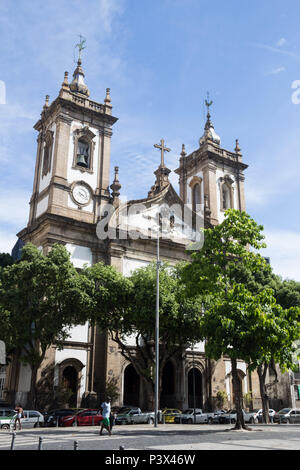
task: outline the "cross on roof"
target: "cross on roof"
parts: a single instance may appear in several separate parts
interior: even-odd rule
[[[155,144],[154,147],[161,150],[161,167],[163,167],[165,166],[164,161],[164,152],[169,152],[172,150],[164,146],[164,139],[161,139],[160,142],[160,146],[159,144]]]

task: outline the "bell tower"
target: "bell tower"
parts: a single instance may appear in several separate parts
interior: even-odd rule
[[[79,57],[72,82],[68,83],[67,71],[58,96],[51,104],[47,95],[40,118],[33,128],[38,132],[36,163],[33,190],[30,205],[29,227],[36,223],[43,214],[49,214],[62,216],[89,223],[96,223],[99,217],[101,202],[109,200],[110,142],[112,134],[112,126],[117,120],[112,114],[110,88],[106,88],[106,95],[103,104],[89,99],[90,93],[84,79],[84,75],[81,58]]]
[[[183,145],[180,160],[180,166],[175,171],[179,176],[180,196],[184,203],[190,205],[193,210],[203,214],[207,222],[211,225],[216,225],[224,220],[224,213],[227,209],[232,208],[245,212],[244,181],[244,171],[249,166],[242,162],[242,156],[238,141],[233,152],[226,150],[221,147],[221,139],[217,134],[211,121],[210,108],[213,103],[209,98],[205,102],[207,109],[207,118],[203,135],[199,140],[199,148],[187,156]]]

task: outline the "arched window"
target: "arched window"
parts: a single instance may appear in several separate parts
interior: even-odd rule
[[[233,194],[234,189],[233,185],[234,181],[227,175],[223,178],[220,178],[219,182],[220,198],[220,208],[222,211],[226,211],[227,209],[234,208],[234,192]]]
[[[46,133],[44,141],[43,163],[42,172],[42,176],[46,175],[50,172],[51,168],[51,156],[52,152],[53,136],[53,132],[52,132],[48,130]]]
[[[95,139],[96,135],[87,127],[83,127],[85,128],[76,129],[73,134],[74,138],[74,146],[73,163],[72,167],[82,172],[86,171],[92,173],[93,171],[93,158],[95,147]]]
[[[192,207],[194,212],[199,211],[200,207],[199,206],[201,203],[201,187],[200,183],[196,183],[193,187],[192,192]]]
[[[231,200],[230,189],[225,183],[222,187],[222,208],[224,211],[230,208],[231,208]]]
[[[77,154],[77,165],[80,166],[87,168],[89,168],[89,144],[82,138],[81,137],[78,141]]]

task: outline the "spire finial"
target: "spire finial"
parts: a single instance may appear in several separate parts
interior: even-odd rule
[[[116,166],[114,168],[114,180],[111,186],[110,187],[112,190],[113,205],[118,206],[119,204],[119,199],[121,186],[118,176],[119,168],[120,167]]]
[[[111,88],[106,88],[106,96],[104,102],[106,105],[110,105],[111,104],[110,89]]]
[[[212,102],[214,101],[210,100],[209,92],[207,92],[207,99],[205,99],[205,104],[207,108],[207,117],[210,117],[210,113],[209,110],[210,106],[214,103]]]
[[[68,74],[67,70],[66,72],[65,70],[64,76],[64,80],[62,84],[62,88],[67,90],[68,88],[69,90]]]
[[[240,148],[238,139],[236,139],[236,143],[235,152],[239,154],[240,152],[241,154],[241,149]]]
[[[74,47],[78,47],[79,51],[78,61],[77,62],[77,66],[73,74],[73,79],[70,85],[70,90],[74,93],[79,93],[88,97],[90,96],[89,90],[87,86],[84,81],[84,77],[85,77],[83,70],[81,66],[82,61],[81,60],[81,54],[82,50],[86,48],[85,44],[86,40],[80,34],[80,42]]]
[[[185,148],[185,144],[182,144],[182,149],[181,154],[180,154],[183,159],[186,155]]]
[[[46,95],[45,100],[45,102],[43,108],[44,110],[48,108],[49,106],[49,100],[50,96],[48,95]]]

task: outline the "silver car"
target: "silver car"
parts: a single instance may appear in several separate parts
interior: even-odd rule
[[[44,424],[44,417],[39,411],[33,410],[24,410],[24,418],[21,418],[21,423],[22,427],[27,428],[43,426]]]
[[[284,408],[277,413],[274,418],[274,421],[281,423],[292,424],[300,423],[300,409],[290,408]]]

